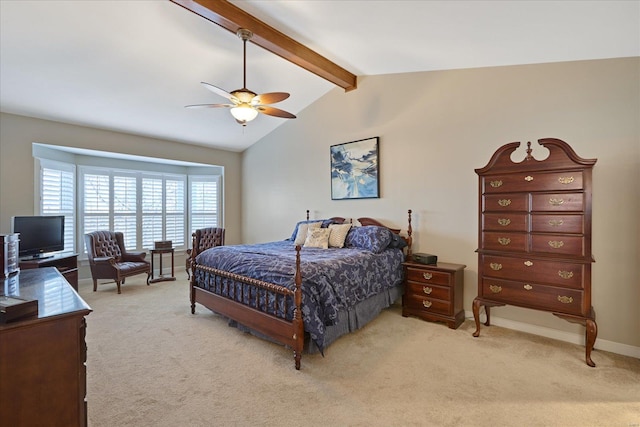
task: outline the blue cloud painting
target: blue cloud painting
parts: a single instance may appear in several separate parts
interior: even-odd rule
[[[379,198],[378,161],[378,137],[330,146],[331,162],[331,183],[332,199]]]

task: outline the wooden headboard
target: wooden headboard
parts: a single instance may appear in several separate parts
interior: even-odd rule
[[[411,248],[412,244],[412,227],[411,223],[412,217],[412,211],[410,208],[408,211],[408,219],[407,236],[401,236],[407,243],[407,259],[411,258],[412,252]],[[390,228],[376,220],[372,218],[368,217],[362,217],[357,219],[359,223],[363,226],[367,226],[371,225],[385,227],[394,233],[400,235],[401,229]],[[344,223],[346,220],[346,218],[340,217],[331,217],[330,219],[337,223]],[[306,219],[309,220],[310,211],[308,209],[306,212]]]

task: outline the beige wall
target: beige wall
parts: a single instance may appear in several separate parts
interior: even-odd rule
[[[360,79],[358,89],[347,94],[336,88],[299,114],[298,119],[289,121],[246,151],[243,158],[243,241],[250,243],[288,238],[294,225],[310,209],[314,218],[337,215],[349,217],[372,216],[406,229],[406,209],[413,209],[415,251],[435,253],[440,260],[466,264],[464,301],[467,312],[477,292],[477,230],[478,178],[473,169],[485,166],[496,149],[509,142],[554,137],[568,142],[581,158],[598,158],[593,175],[593,297],[599,331],[597,346],[607,343],[640,355],[640,278],[638,267],[640,260],[640,130],[640,58],[617,59],[373,76]],[[355,201],[331,201],[328,146],[379,135],[381,198]],[[583,335],[585,329],[547,314],[513,307],[494,308],[493,316],[573,336]]]
[[[37,142],[49,144],[152,157],[223,166],[225,170],[224,183],[224,222],[227,229],[226,240],[230,243],[240,243],[241,233],[240,227],[241,197],[241,154],[227,151],[195,146],[164,140],[143,137],[9,114],[1,113],[0,118],[0,232],[10,232],[10,220],[13,215],[34,214],[34,160],[32,154],[32,143]]]

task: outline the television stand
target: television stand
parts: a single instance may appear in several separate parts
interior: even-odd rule
[[[49,267],[56,267],[58,270],[77,292],[78,290],[78,275],[77,254],[57,254],[49,256],[36,258],[27,258],[19,260],[19,269],[31,269]]]

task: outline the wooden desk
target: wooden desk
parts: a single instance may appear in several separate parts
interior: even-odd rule
[[[151,249],[151,278],[148,283],[153,283],[163,281],[175,281],[176,279],[174,272],[174,248],[164,248],[160,249]],[[163,273],[163,254],[170,254],[171,260],[171,276],[165,276]],[[159,257],[159,277],[155,278],[154,260],[156,253]]]
[[[33,269],[47,267],[56,267],[73,288],[78,292],[78,277],[77,254],[70,254],[65,253],[61,254],[57,254],[45,258],[27,259],[19,259],[19,268],[24,270],[29,269]]]
[[[92,311],[55,267],[44,267],[24,270],[4,280],[0,292],[4,295],[38,300],[38,316],[0,325],[0,404],[1,424],[9,426],[34,426],[38,425],[83,426],[87,425],[85,316]]]

